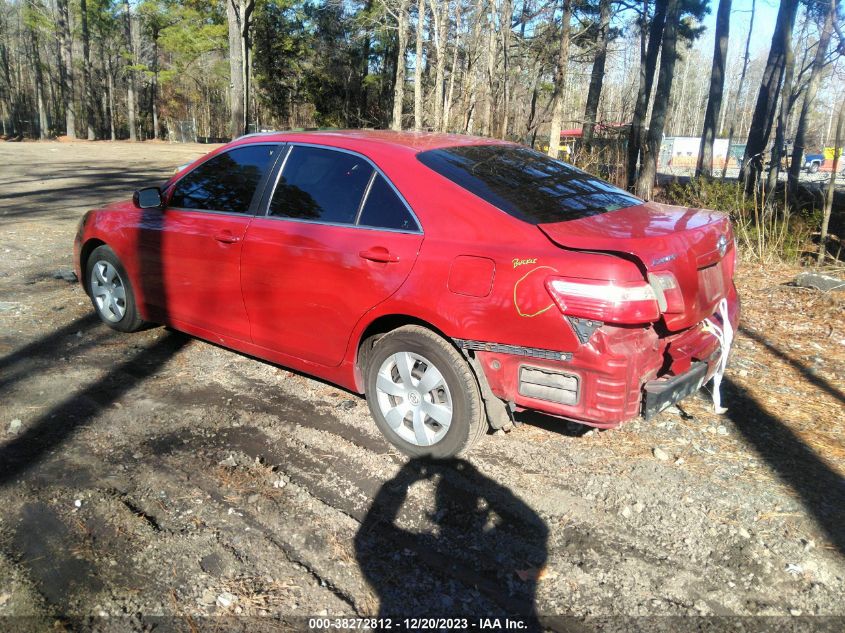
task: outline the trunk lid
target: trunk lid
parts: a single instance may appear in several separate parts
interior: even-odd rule
[[[715,312],[718,302],[729,293],[733,277],[735,256],[732,230],[728,216],[716,211],[670,206],[650,202],[635,206],[563,222],[537,225],[556,245],[575,250],[621,253],[635,257],[648,273],[671,272],[679,284],[683,299],[683,309],[675,312],[664,312],[663,317],[668,330],[677,331],[694,325]]]

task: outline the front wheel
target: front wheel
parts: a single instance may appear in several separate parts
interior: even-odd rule
[[[814,162],[815,163],[811,163],[809,169],[809,173],[814,174],[818,172],[819,170],[819,164]]]
[[[475,377],[466,361],[452,345],[431,330],[418,326],[404,326],[385,335],[378,340],[368,358],[365,384],[367,401],[376,424],[388,440],[407,455],[440,458],[452,457],[466,451],[479,440],[487,428],[483,405]]]
[[[133,290],[127,274],[121,262],[111,248],[104,245],[96,248],[90,255],[86,263],[85,278],[88,292],[95,310],[102,321],[113,329],[124,332],[132,332],[138,330],[144,324],[138,312]]]

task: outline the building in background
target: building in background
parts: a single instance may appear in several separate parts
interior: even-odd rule
[[[658,167],[666,167],[688,169],[695,169],[697,162],[701,141],[701,137],[664,137],[661,146]],[[729,168],[738,168],[744,148],[744,144],[732,144],[729,152],[728,139],[715,139],[713,150],[713,168],[719,170],[723,169],[727,159]]]

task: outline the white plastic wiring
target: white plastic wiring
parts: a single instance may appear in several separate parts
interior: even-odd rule
[[[702,325],[703,330],[713,334],[720,343],[720,357],[717,363],[716,371],[712,377],[713,385],[711,396],[716,414],[724,414],[728,409],[721,406],[720,386],[723,378],[734,336],[734,332],[729,319],[727,299],[723,298],[718,304],[717,313],[723,322],[721,327],[711,318],[706,318]]]

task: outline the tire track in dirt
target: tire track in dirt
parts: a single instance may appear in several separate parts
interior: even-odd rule
[[[383,439],[365,434],[361,429],[369,419],[367,410],[356,410],[358,424],[323,410],[328,406],[317,406],[290,393],[279,393],[274,385],[256,386],[256,380],[249,380],[252,391],[249,397],[231,392],[221,385],[215,385],[213,391],[215,399],[236,398],[239,406],[277,418],[286,430],[279,432],[280,440],[284,440],[288,451],[297,451],[305,469],[300,473],[325,495],[336,495],[332,487],[323,482],[339,476],[360,492],[355,503],[344,497],[350,517],[358,515],[378,493],[378,482],[361,475],[362,465],[374,462],[372,453],[389,458],[391,463],[376,462],[375,470],[381,475],[394,464],[404,461]],[[473,460],[500,481],[508,481],[516,471],[520,477],[530,473],[531,484],[517,487],[531,507],[541,508],[549,520],[561,519],[578,525],[578,532],[563,531],[554,537],[569,554],[584,550],[620,551],[656,570],[656,575],[667,566],[667,556],[658,548],[652,548],[623,529],[614,529],[619,517],[588,504],[578,493],[577,482],[569,482],[561,473],[574,468],[571,460],[567,455],[559,456],[545,447],[529,443],[530,436],[517,430],[504,438],[487,437],[473,456]],[[448,477],[452,497],[462,488],[466,499],[478,492],[465,477]],[[244,452],[253,456],[267,455],[267,448],[259,442],[252,446],[240,446]],[[327,450],[331,458],[325,460],[329,467],[313,459],[314,450]],[[190,401],[209,402],[209,394],[202,390],[190,396]],[[693,579],[697,574],[682,563],[673,564],[675,574],[685,569]],[[263,431],[272,433],[280,427],[277,422]],[[519,525],[519,517],[510,517],[510,524]],[[303,439],[300,443],[290,442],[292,437]],[[321,431],[324,435],[309,433],[305,430]],[[536,486],[539,477],[546,485]],[[512,540],[517,541],[522,537],[515,535]]]
[[[220,432],[200,449],[193,441],[182,443],[190,433],[180,433],[157,440],[155,450],[159,456],[165,456],[164,446],[179,447],[190,446],[191,451],[214,449],[223,453],[241,452],[253,460],[257,458],[266,463],[279,463],[279,470],[287,475],[293,485],[304,491],[311,500],[333,513],[339,513],[354,522],[355,528],[346,534],[346,542],[353,543],[358,530],[367,517],[369,503],[380,487],[379,481],[364,477],[355,469],[339,463],[333,455],[328,468],[304,449],[295,449],[296,442],[287,442],[282,453],[265,434],[255,428],[241,427]],[[442,552],[422,546],[418,542],[397,538],[379,525],[377,541],[384,543],[385,550],[410,553],[431,570],[427,575],[438,579],[440,585],[444,585],[451,579],[456,579],[464,585],[464,592],[479,591],[505,612],[518,612],[521,602],[503,594],[503,585],[496,578],[485,573],[477,564],[471,567],[465,561],[455,560],[454,553]],[[192,476],[191,481],[213,496],[221,499],[217,482]],[[421,513],[414,507],[402,513],[402,523],[419,525]],[[303,524],[319,525],[325,518],[325,512],[314,512],[304,520],[299,517]],[[330,569],[321,569],[319,575],[342,587],[342,581],[337,580]],[[239,506],[236,512],[255,521],[259,521],[249,510]],[[253,526],[273,533],[276,528],[266,523],[258,523]],[[488,570],[500,568],[502,563],[486,561]],[[171,455],[178,456],[183,454],[181,448],[176,448]],[[292,555],[299,560],[309,560],[309,556],[298,557],[296,551]],[[311,562],[320,555],[312,551],[310,555]],[[373,610],[358,613],[373,615]],[[349,595],[361,594],[349,590]]]
[[[310,429],[295,429],[292,435],[286,428],[281,441],[275,441],[259,429],[241,427],[221,430],[214,438],[197,438],[205,450],[217,451],[218,456],[234,452],[277,465],[291,481],[327,507],[342,513],[360,523],[367,521],[370,501],[377,496],[381,483],[363,468],[357,454],[363,450],[353,445],[344,446],[344,438],[334,437],[327,442],[333,448],[329,453],[325,442],[315,443],[316,432]],[[384,537],[397,550],[410,550],[438,576],[457,578],[467,586],[475,587],[506,610],[515,606],[503,596],[503,587],[513,586],[513,571],[523,568],[531,553],[531,547],[525,547],[524,520],[518,514],[510,516],[495,503],[503,516],[503,523],[498,529],[502,551],[508,552],[504,558],[494,559],[465,550],[439,552],[416,539],[411,541]],[[578,524],[556,529],[553,541],[555,564],[572,560],[565,567],[578,567],[582,575],[591,573],[588,560],[598,556],[596,552],[616,552],[620,568],[656,581],[666,574],[669,563],[665,555],[641,549],[629,540],[590,524]],[[423,532],[431,529],[431,523],[425,520],[426,512],[417,505],[418,498],[434,495],[429,489],[416,497],[410,496],[411,507],[402,511],[396,523]],[[457,474],[442,475],[457,507],[473,497],[474,484],[471,479]],[[176,436],[162,438],[155,449],[160,452],[165,445],[173,447],[189,446],[197,450],[196,441],[188,431]],[[695,577],[695,570],[671,562],[674,577]],[[462,557],[462,551],[470,553],[472,557]]]

